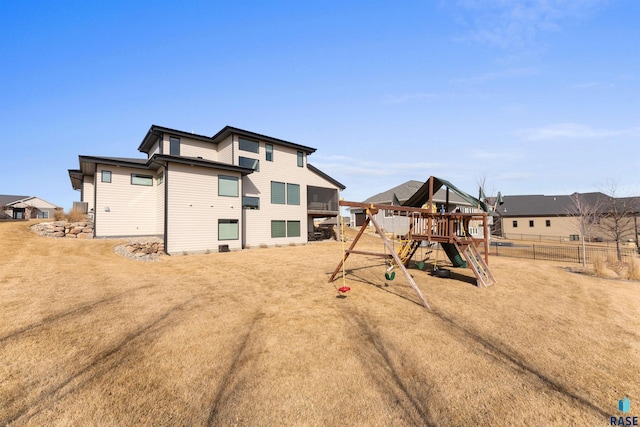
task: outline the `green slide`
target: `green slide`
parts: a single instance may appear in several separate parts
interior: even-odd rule
[[[467,263],[459,252],[454,244],[450,243],[441,243],[441,245],[454,267],[460,267],[465,268],[467,267]]]

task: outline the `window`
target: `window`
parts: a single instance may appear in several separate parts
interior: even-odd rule
[[[282,220],[272,220],[271,223],[271,237],[274,238],[282,237],[286,237],[286,222]]]
[[[393,213],[395,211],[391,210],[385,210],[384,209],[383,214],[385,218],[389,218],[394,216]]]
[[[49,212],[47,211],[42,211],[38,213],[37,217],[43,219],[48,219],[49,217]]]
[[[242,138],[239,138],[239,149],[245,151],[253,152],[254,153],[258,153],[259,151],[259,143],[258,141],[250,140]]]
[[[534,227],[534,220],[529,220],[529,227]]]
[[[287,236],[290,237],[300,237],[300,221],[287,221]]]
[[[163,172],[160,172],[157,177],[157,183],[158,185],[162,184],[164,179],[164,175]]]
[[[252,169],[256,171],[259,171],[259,161],[258,159],[254,159],[243,157],[239,157],[239,166]]]
[[[285,183],[271,181],[271,203],[276,204],[285,204]]]
[[[221,175],[218,178],[218,196],[234,197],[238,197],[238,177],[225,176]]]
[[[149,175],[145,175],[137,174],[133,173],[135,174],[131,174],[131,183],[132,185],[153,186],[153,177]]]
[[[180,156],[180,139],[176,137],[170,137],[170,155],[179,156]]]
[[[259,201],[259,197],[247,196],[243,196],[242,199],[242,204],[244,209],[251,209],[258,210],[260,205]]]
[[[304,154],[302,151],[298,151],[297,154],[297,166],[299,167],[303,167],[304,165]]]
[[[111,171],[103,170],[101,172],[101,182],[107,183],[111,183],[112,181],[112,175]]]
[[[238,219],[218,219],[218,240],[239,240],[239,234]]]
[[[517,228],[518,227],[518,223],[517,220],[514,220],[513,223],[513,228]]]
[[[267,144],[265,145],[266,153],[266,161],[273,161],[273,145],[271,144]]]
[[[300,205],[300,186],[297,184],[292,184],[288,183],[287,186],[287,204],[292,205]]]
[[[545,221],[546,227],[550,227],[551,225],[551,220],[547,220]]]

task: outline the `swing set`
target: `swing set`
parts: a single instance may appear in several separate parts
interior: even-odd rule
[[[353,254],[383,257],[388,265],[384,274],[385,280],[395,280],[397,268],[403,274],[424,306],[430,310],[430,306],[407,269],[419,248],[424,248],[424,241],[430,249],[427,256],[440,245],[455,267],[467,267],[473,270],[477,280],[477,287],[488,287],[496,282],[488,266],[488,208],[484,203],[461,191],[447,181],[431,176],[414,195],[401,206],[381,204],[370,204],[340,200],[339,206],[364,209],[365,219],[349,248],[345,250],[343,239],[342,259],[328,280],[332,282],[342,268],[343,286],[345,288],[345,263],[349,255]],[[375,215],[382,210],[392,211],[394,216],[407,217],[409,221],[409,228],[406,234],[399,239],[400,247],[396,251],[395,244],[395,236],[390,240],[376,221]],[[369,225],[373,226],[376,232],[381,238],[384,249],[382,253],[356,250],[355,246]],[[473,205],[477,205],[481,211],[472,213],[449,212],[449,194],[450,190]],[[432,197],[442,186],[446,186],[446,202],[438,213]],[[469,231],[470,221],[482,222],[484,232],[481,238],[473,237]],[[422,250],[422,257],[413,263],[420,269],[424,269],[426,259]],[[478,250],[479,245],[484,245],[484,258]],[[434,275],[437,269],[437,256],[434,265]]]

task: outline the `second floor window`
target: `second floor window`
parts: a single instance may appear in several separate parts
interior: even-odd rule
[[[254,153],[258,153],[259,151],[259,142],[242,138],[239,138],[239,149],[245,151],[253,152]]]
[[[111,183],[111,171],[106,170],[102,170],[101,173],[101,182],[110,183]]]
[[[297,166],[299,167],[303,167],[304,165],[304,154],[302,151],[298,151],[297,154]]]
[[[137,174],[133,173],[132,175],[131,173],[131,184],[134,185],[149,186],[153,186],[153,177],[149,175],[145,175]]]
[[[254,159],[243,157],[239,157],[239,166],[248,168],[252,169],[256,171],[259,171],[259,161],[258,159]]]
[[[286,196],[285,183],[281,182],[277,182],[271,181],[271,204],[285,204]]]
[[[180,156],[180,139],[176,137],[170,137],[170,153],[168,154],[175,156]]]
[[[271,144],[266,144],[265,146],[266,158],[265,156],[266,161],[273,161],[273,145]]]

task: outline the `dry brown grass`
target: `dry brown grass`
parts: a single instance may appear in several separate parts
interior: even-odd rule
[[[640,280],[640,260],[636,259],[637,258],[633,258],[628,260],[627,265],[627,278],[631,280]]]
[[[404,278],[384,283],[384,268],[377,259],[354,255],[348,260],[346,285],[353,289],[342,300],[327,279],[340,258],[340,242],[168,258],[156,263],[140,263],[114,255],[113,247],[121,242],[103,240],[46,239],[28,231],[29,223],[0,223],[0,311],[0,425],[310,425],[372,425],[604,425],[616,412],[616,400],[626,395],[634,402],[640,401],[640,286],[636,282],[607,280],[563,271],[562,264],[492,257],[491,266],[499,283],[487,289],[476,289],[469,270],[451,270],[455,279],[437,279],[420,270],[410,270],[435,311],[425,310]],[[378,239],[366,235],[360,248],[382,250]]]

